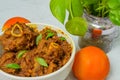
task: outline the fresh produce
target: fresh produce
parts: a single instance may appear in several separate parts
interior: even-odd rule
[[[105,79],[107,76],[110,70],[110,63],[108,58],[104,51],[96,47],[92,46],[87,46],[89,47],[86,47],[80,50],[76,53],[75,59],[72,70],[75,76],[78,80],[105,80]]]

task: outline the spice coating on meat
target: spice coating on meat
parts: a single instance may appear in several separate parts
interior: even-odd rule
[[[5,52],[0,56],[0,69],[10,74],[17,75],[17,76],[30,77],[40,76],[48,74],[53,72],[59,69],[67,63],[70,58],[72,50],[72,48],[70,44],[68,43],[66,39],[63,39],[63,37],[58,35],[56,31],[49,29],[51,28],[46,28],[41,31],[37,31],[32,29],[28,26],[25,26],[27,25],[20,23],[16,23],[19,24],[21,28],[22,26],[22,30],[20,33],[15,34],[15,36],[11,34],[12,27],[6,31],[5,31],[3,35],[1,35],[0,40],[2,42],[3,48]],[[19,68],[15,69],[13,68],[16,68],[12,65],[13,66],[11,69],[11,66],[6,67],[9,63],[13,63],[17,64]],[[22,32],[22,36],[15,37],[19,34]],[[37,40],[37,45],[36,43]]]

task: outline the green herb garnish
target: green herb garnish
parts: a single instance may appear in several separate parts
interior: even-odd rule
[[[16,69],[20,69],[20,66],[18,64],[14,63],[9,63],[11,64],[7,64],[6,67],[9,68]]]
[[[60,37],[60,40],[64,41],[65,39],[66,41],[65,37]]]
[[[24,54],[25,52],[26,54],[27,50],[22,50],[18,52],[17,59],[21,58]]]
[[[39,34],[36,38],[36,44],[37,46],[39,42],[42,38],[42,34]]]
[[[45,31],[48,33],[49,33],[53,32],[50,30]]]
[[[37,57],[37,58],[34,59],[39,63],[39,64],[43,66],[48,67],[48,65],[46,61],[45,60],[45,59]]]
[[[55,33],[51,32],[47,34],[46,39],[50,38],[54,36],[54,34]]]

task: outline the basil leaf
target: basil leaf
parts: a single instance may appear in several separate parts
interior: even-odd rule
[[[66,12],[65,0],[50,0],[50,9],[54,17],[55,16],[61,23],[65,24],[64,23]]]
[[[37,58],[34,59],[39,63],[39,64],[43,66],[48,67],[48,65],[44,59],[42,58],[37,57]]]
[[[17,59],[21,58],[24,54],[25,52],[26,54],[27,50],[22,50],[18,52]]]
[[[120,25],[120,9],[115,9],[117,10],[111,10],[109,14],[109,17],[112,22],[117,25]]]
[[[7,64],[6,67],[9,68],[16,69],[20,69],[20,66],[18,64],[14,63],[9,63],[11,64]]]
[[[81,17],[83,14],[83,8],[80,0],[71,0],[71,7],[72,13],[74,17]]]
[[[72,34],[74,35],[83,36],[84,36],[87,30],[87,25],[86,20],[85,20],[82,18],[78,17],[74,17],[74,18],[68,21],[65,26],[67,31]]]
[[[67,40],[63,37],[60,37],[60,40],[65,41],[63,40]]]
[[[42,38],[42,34],[39,34],[36,38],[36,44],[37,46],[39,42]]]
[[[54,33],[52,32],[47,34],[46,39],[47,39],[54,36]]]

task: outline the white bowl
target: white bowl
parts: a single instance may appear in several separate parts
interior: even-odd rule
[[[38,27],[39,30],[41,30],[47,26],[48,27],[56,31],[59,35],[64,36],[71,45],[72,47],[72,52],[71,56],[69,60],[63,67],[58,70],[54,72],[43,76],[33,77],[21,77],[12,75],[2,71],[1,69],[0,71],[0,75],[4,78],[6,79],[4,80],[65,80],[66,76],[67,77],[71,70],[74,59],[75,53],[75,46],[74,42],[70,36],[65,32],[59,28],[57,27],[53,27],[55,26],[40,23],[30,23],[26,25],[31,25],[31,24]],[[0,79],[1,80],[1,77]]]

